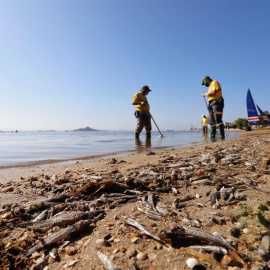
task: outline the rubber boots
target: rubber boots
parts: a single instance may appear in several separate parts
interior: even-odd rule
[[[223,124],[219,126],[220,134],[222,139],[225,139],[225,133],[224,128],[224,124]]]
[[[139,139],[139,137],[140,133],[136,132],[135,133],[135,139]]]
[[[210,138],[215,138],[216,132],[216,126],[212,126],[214,127],[210,127]]]
[[[151,132],[147,132],[146,134],[146,138],[151,138]]]

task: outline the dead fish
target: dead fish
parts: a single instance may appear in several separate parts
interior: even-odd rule
[[[105,177],[101,176],[97,176],[93,175],[88,177],[92,178],[90,179],[97,180],[101,180]]]
[[[215,215],[221,217],[225,216],[221,213],[217,212],[211,212],[208,214],[213,215]]]
[[[143,213],[150,218],[157,221],[163,220],[161,219],[163,218],[155,213],[151,213],[139,207],[137,207],[137,211],[138,210]]]
[[[1,190],[0,191],[1,193],[12,192],[14,189],[14,187],[9,187],[5,188]]]
[[[60,213],[53,217],[49,219],[36,222],[29,222],[18,225],[21,226],[33,226],[33,229],[35,230],[44,231],[42,232],[49,230],[51,227],[56,226],[62,226],[71,225],[82,219],[88,219],[93,216],[89,212],[75,211],[68,211],[70,212],[66,212]]]
[[[97,251],[96,254],[99,259],[102,263],[106,270],[121,270],[118,267],[113,264],[111,260],[109,260],[107,256],[99,251]]]
[[[234,195],[235,199],[242,200],[246,200],[246,195],[243,193],[237,191],[237,193],[236,191]]]
[[[158,205],[157,204],[156,209],[159,213],[163,215],[167,215],[168,213],[168,211],[162,207]]]
[[[41,212],[38,216],[34,217],[36,218],[31,221],[33,222],[37,222],[43,220],[47,217],[48,211],[49,213],[48,209],[45,209],[45,210]]]
[[[48,263],[50,255],[48,255],[39,260],[37,262],[34,266],[33,269],[35,270],[39,270],[44,269],[44,268]]]
[[[63,194],[65,195],[61,194],[63,195],[55,196],[51,197],[43,201],[46,202],[63,202],[70,196]]]
[[[229,199],[228,197],[227,202],[230,202],[234,197],[234,193],[231,192],[229,195]]]
[[[162,230],[160,234],[160,239],[165,239],[169,238],[174,242],[181,241],[181,239],[183,239],[187,237],[195,237],[195,238],[204,242],[206,241],[210,243],[215,243],[213,244],[219,245],[233,251],[236,251],[236,249],[228,243],[218,238],[213,234],[209,232],[202,229],[192,227],[180,226],[176,226],[170,231],[172,232],[169,232]]]
[[[213,182],[211,180],[207,179],[202,179],[200,180],[195,180],[191,182],[191,185],[202,184],[213,184]]]
[[[40,202],[31,203],[30,205],[30,209],[37,211],[43,209],[50,208],[52,206],[56,204],[57,203],[51,202],[40,201]]]
[[[154,197],[152,193],[150,192],[148,192],[147,197],[147,202],[148,204],[154,212],[157,212],[154,202]]]
[[[184,169],[184,168],[192,166],[193,165],[191,165],[187,163],[178,163],[176,164],[172,164],[168,166],[171,168],[175,168]]]
[[[131,218],[128,218],[124,220],[127,224],[132,226],[135,227],[141,231],[145,234],[160,242],[161,242],[161,239],[157,236],[152,233],[145,228],[145,227],[135,220]]]
[[[219,246],[189,246],[189,248],[202,250],[214,252],[224,254],[224,255],[229,253],[227,251],[226,249]]]
[[[220,190],[220,195],[221,199],[226,200],[228,199],[229,195],[227,191],[226,189],[225,191],[224,185]]]
[[[201,207],[205,207],[205,205],[201,203],[197,203],[197,206]]]
[[[267,235],[265,235],[262,239],[260,247],[257,249],[255,249],[255,252],[262,256],[265,256],[269,254],[269,236]]]
[[[220,192],[216,190],[215,191],[210,197],[210,205],[212,206],[217,203],[217,202],[220,198]]]
[[[56,232],[52,234],[46,238],[42,239],[43,240],[36,245],[32,247],[27,251],[26,256],[29,256],[40,249],[47,247],[57,242],[68,238],[73,233],[78,232],[90,225],[90,223],[93,221],[89,220],[81,220],[76,223],[66,228]]]

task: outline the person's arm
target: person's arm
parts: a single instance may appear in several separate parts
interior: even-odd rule
[[[212,81],[210,85],[210,87],[211,91],[208,90],[208,93],[204,93],[204,92],[201,94],[205,97],[206,96],[213,96],[217,94],[217,92],[221,90],[221,88],[220,84],[216,81]]]
[[[217,92],[218,91],[220,90],[213,90],[207,93],[203,92],[202,95],[202,96],[206,97],[204,96],[214,96]]]
[[[132,101],[132,105],[143,105],[149,103],[145,101],[140,101],[134,100]]]

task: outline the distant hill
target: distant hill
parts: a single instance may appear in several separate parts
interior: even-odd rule
[[[81,128],[73,130],[71,131],[98,131],[98,130],[90,128],[91,127],[84,127],[86,128]]]
[[[38,132],[55,132],[57,130],[38,130]]]

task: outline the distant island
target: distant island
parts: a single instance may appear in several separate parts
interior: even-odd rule
[[[57,130],[38,130],[38,132],[55,132]]]
[[[73,130],[71,131],[98,131],[98,130],[90,128],[91,127],[84,127],[86,128],[81,128]]]

